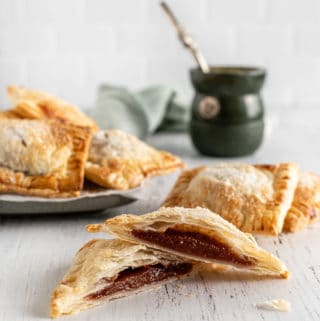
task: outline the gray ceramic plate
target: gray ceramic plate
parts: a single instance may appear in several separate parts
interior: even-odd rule
[[[111,190],[107,191],[103,190],[99,191],[86,191],[79,197],[59,199],[50,199],[35,197],[12,195],[0,195],[0,215],[23,215],[42,214],[46,215],[49,214],[89,212],[103,210],[114,207],[125,205],[138,199],[138,196],[141,192],[141,188],[142,187],[126,191],[117,191]]]

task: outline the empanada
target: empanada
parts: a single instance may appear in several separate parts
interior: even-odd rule
[[[105,131],[101,131],[94,135],[89,152],[89,158],[86,167],[85,175],[87,179],[103,187],[107,188],[123,190],[138,186],[147,177],[168,173],[176,170],[179,168],[184,167],[184,163],[178,158],[167,152],[157,150],[146,144],[135,137],[118,130],[109,130]]]
[[[70,124],[64,124],[56,121],[13,119],[0,118],[0,193],[11,193],[42,196],[45,197],[61,197],[78,195],[83,185],[84,177],[84,168],[88,153],[89,145],[92,137],[90,128],[80,127]]]
[[[89,242],[80,249],[73,261],[72,265],[52,294],[50,316],[53,318],[76,313],[82,310],[93,307],[107,301],[152,289],[166,282],[175,280],[189,275],[196,272],[196,264],[187,261],[183,261],[171,254],[151,249],[145,246],[131,243],[120,240],[113,240],[97,239]]]
[[[296,188],[294,198],[291,207],[288,212],[285,221],[284,225],[283,230],[287,232],[294,232],[301,229],[318,220],[320,216],[320,176],[316,174],[308,172],[300,171],[298,184]]]
[[[179,207],[174,208],[162,208],[155,212],[143,215],[122,215],[107,220],[101,224],[92,224],[87,226],[88,232],[106,232],[127,241],[142,244],[180,256],[185,259],[191,259],[208,263],[221,263],[252,271],[260,275],[267,275],[287,278],[288,272],[284,264],[278,259],[271,254],[259,247],[252,237],[238,230],[235,226],[209,210],[200,207],[190,209]]]
[[[58,119],[62,121],[66,121],[79,126],[89,127],[94,131],[98,131],[98,126],[93,120],[83,113],[76,107],[60,99],[43,92],[29,89],[17,86],[9,86],[8,91],[9,99],[13,106],[13,111],[22,118],[31,119]]]
[[[181,206],[189,208],[200,206],[207,208],[220,215],[236,226],[244,232],[269,234],[275,235],[281,232],[283,227],[285,217],[291,205],[298,179],[298,169],[296,163],[284,163],[276,165],[251,165],[243,164],[226,163],[209,166],[204,166],[185,171],[181,174],[172,190],[162,206],[168,207]]]

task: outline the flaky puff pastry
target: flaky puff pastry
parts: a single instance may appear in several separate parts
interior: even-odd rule
[[[125,133],[119,130],[108,130],[101,131],[94,135],[91,145],[85,173],[87,179],[101,186],[106,188],[123,190],[132,188],[140,185],[145,178],[158,175],[161,175],[172,172],[180,168],[184,167],[184,163],[177,157],[167,152],[157,150],[146,144],[134,136]]]
[[[17,119],[21,118],[18,114],[11,110],[2,110],[4,111],[0,111],[0,120],[1,118],[8,119]]]
[[[175,280],[179,278],[185,277],[196,272],[196,264],[179,260],[176,256],[148,248],[144,245],[131,243],[120,240],[113,240],[97,239],[89,242],[81,248],[75,257],[71,266],[62,280],[53,292],[51,300],[50,317],[55,318],[65,315],[74,314],[82,310],[93,307],[110,300],[134,294],[155,288],[166,282]]]
[[[276,165],[254,165],[226,163],[208,166],[203,166],[185,171],[181,174],[172,190],[169,194],[163,205],[167,207],[181,206],[191,208],[199,206],[207,208],[217,213],[243,231],[251,233],[259,233],[275,235],[281,232],[283,227],[285,217],[291,205],[298,179],[298,166],[294,163],[284,163]]]
[[[91,137],[91,129],[70,124],[65,124],[58,121],[15,119],[0,118],[0,193],[10,193],[48,197],[63,197],[79,195],[83,185],[84,177],[84,168],[88,153]]]
[[[58,119],[65,122],[66,121],[79,126],[90,127],[94,133],[98,130],[97,124],[89,117],[83,113],[76,107],[62,100],[44,92],[33,90],[18,86],[8,86],[8,93],[9,99],[13,107],[12,111],[22,118],[31,119]]]
[[[283,230],[286,232],[294,232],[303,228],[304,228],[318,220],[320,216],[320,176],[316,174],[308,172],[300,171],[298,184],[296,188],[293,201],[285,219]]]
[[[190,209],[179,207],[173,208],[161,208],[157,211],[139,216],[127,214],[112,218],[107,220],[101,224],[92,224],[87,226],[88,232],[106,232],[127,241],[142,244],[180,256],[185,259],[191,259],[206,263],[219,263],[254,272],[262,276],[288,277],[288,270],[280,260],[257,245],[252,236],[238,230],[235,226],[209,210],[199,207]]]

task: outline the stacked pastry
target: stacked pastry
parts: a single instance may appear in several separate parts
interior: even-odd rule
[[[288,278],[288,271],[284,264],[276,257],[259,247],[253,238],[248,234],[244,233],[218,215],[201,207],[190,209],[179,207],[163,208],[155,212],[139,216],[133,215],[123,215],[107,220],[101,224],[92,224],[86,227],[89,232],[106,232],[118,238],[113,240],[99,239],[93,240],[84,245],[77,254],[71,267],[52,294],[50,317],[57,317],[76,313],[84,309],[89,308],[110,300],[141,292],[158,286],[166,282],[194,275],[203,270],[214,271],[218,264],[255,273],[261,276]]]
[[[178,158],[166,152],[156,150],[132,136],[118,130],[98,131],[98,127],[95,122],[75,107],[49,94],[20,87],[9,86],[8,92],[13,108],[6,111],[0,112],[0,193],[12,193],[45,197],[63,197],[78,196],[83,189],[85,178],[103,188],[114,189],[128,189],[140,185],[144,178],[152,176],[165,174],[183,167],[184,163]]]

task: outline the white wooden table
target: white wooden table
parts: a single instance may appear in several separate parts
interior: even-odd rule
[[[320,320],[320,224],[307,230],[291,235],[282,235],[278,237],[258,237],[259,244],[281,258],[293,273],[289,280],[262,280],[244,279],[238,276],[227,277],[223,273],[168,285],[152,292],[111,302],[99,307],[68,318],[70,320],[112,320],[116,321],[129,320],[135,321],[168,320],[239,320],[243,321],[262,320]],[[148,190],[148,195],[142,200],[124,207],[100,214],[71,215],[66,217],[52,216],[13,218],[0,218],[0,321],[39,320],[47,320],[51,292],[68,267],[76,251],[93,236],[86,233],[84,226],[88,223],[101,221],[106,218],[121,213],[144,213],[158,208],[174,181],[176,174],[156,179]],[[228,160],[232,161],[261,162],[298,161],[303,168],[320,172],[320,127],[319,123],[320,113],[315,111],[305,119],[305,113],[298,112],[271,118],[272,130],[267,129],[267,137],[261,149],[254,156]],[[223,160],[199,156],[192,146],[186,134],[162,134],[151,138],[150,142],[156,146],[178,154],[184,158],[189,166],[214,162]],[[254,304],[276,298],[283,298],[292,302],[292,312],[286,313],[258,310]]]

